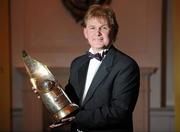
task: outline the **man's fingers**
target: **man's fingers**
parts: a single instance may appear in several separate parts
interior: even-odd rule
[[[63,125],[65,123],[61,123],[57,124],[53,124],[48,127],[53,128],[58,127]]]
[[[73,117],[65,118],[61,120],[62,122],[71,121],[75,119],[74,115]]]
[[[61,120],[61,123],[49,125],[51,126],[48,127],[53,128],[58,127],[68,123],[75,119],[74,115],[73,117],[65,118]]]
[[[32,88],[32,89],[34,93],[38,93],[37,89],[33,87]]]
[[[38,91],[37,88],[32,87],[33,92],[36,94],[38,99],[40,99],[40,96]]]

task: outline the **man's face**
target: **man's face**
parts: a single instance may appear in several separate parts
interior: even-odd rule
[[[90,45],[93,50],[98,52],[99,51],[103,49],[109,45],[110,41],[109,35],[110,33],[110,29],[106,20],[105,19],[91,18],[89,19],[88,19],[86,23],[86,27],[84,29],[84,35],[85,37],[88,41]]]

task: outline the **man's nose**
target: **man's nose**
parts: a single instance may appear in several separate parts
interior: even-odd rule
[[[97,35],[100,36],[102,35],[101,30],[102,29],[97,29]]]

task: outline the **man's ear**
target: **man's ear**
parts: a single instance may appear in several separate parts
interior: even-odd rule
[[[85,26],[83,29],[83,32],[86,39],[87,37],[87,30]]]

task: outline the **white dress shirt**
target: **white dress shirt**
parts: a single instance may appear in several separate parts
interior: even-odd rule
[[[97,60],[97,59],[94,58],[90,60],[87,73],[86,78],[85,86],[83,95],[82,102],[83,102],[86,96],[92,81],[99,67],[102,62],[102,61]],[[90,48],[89,52],[93,53],[92,49]],[[103,52],[103,50],[98,53],[102,54]]]

